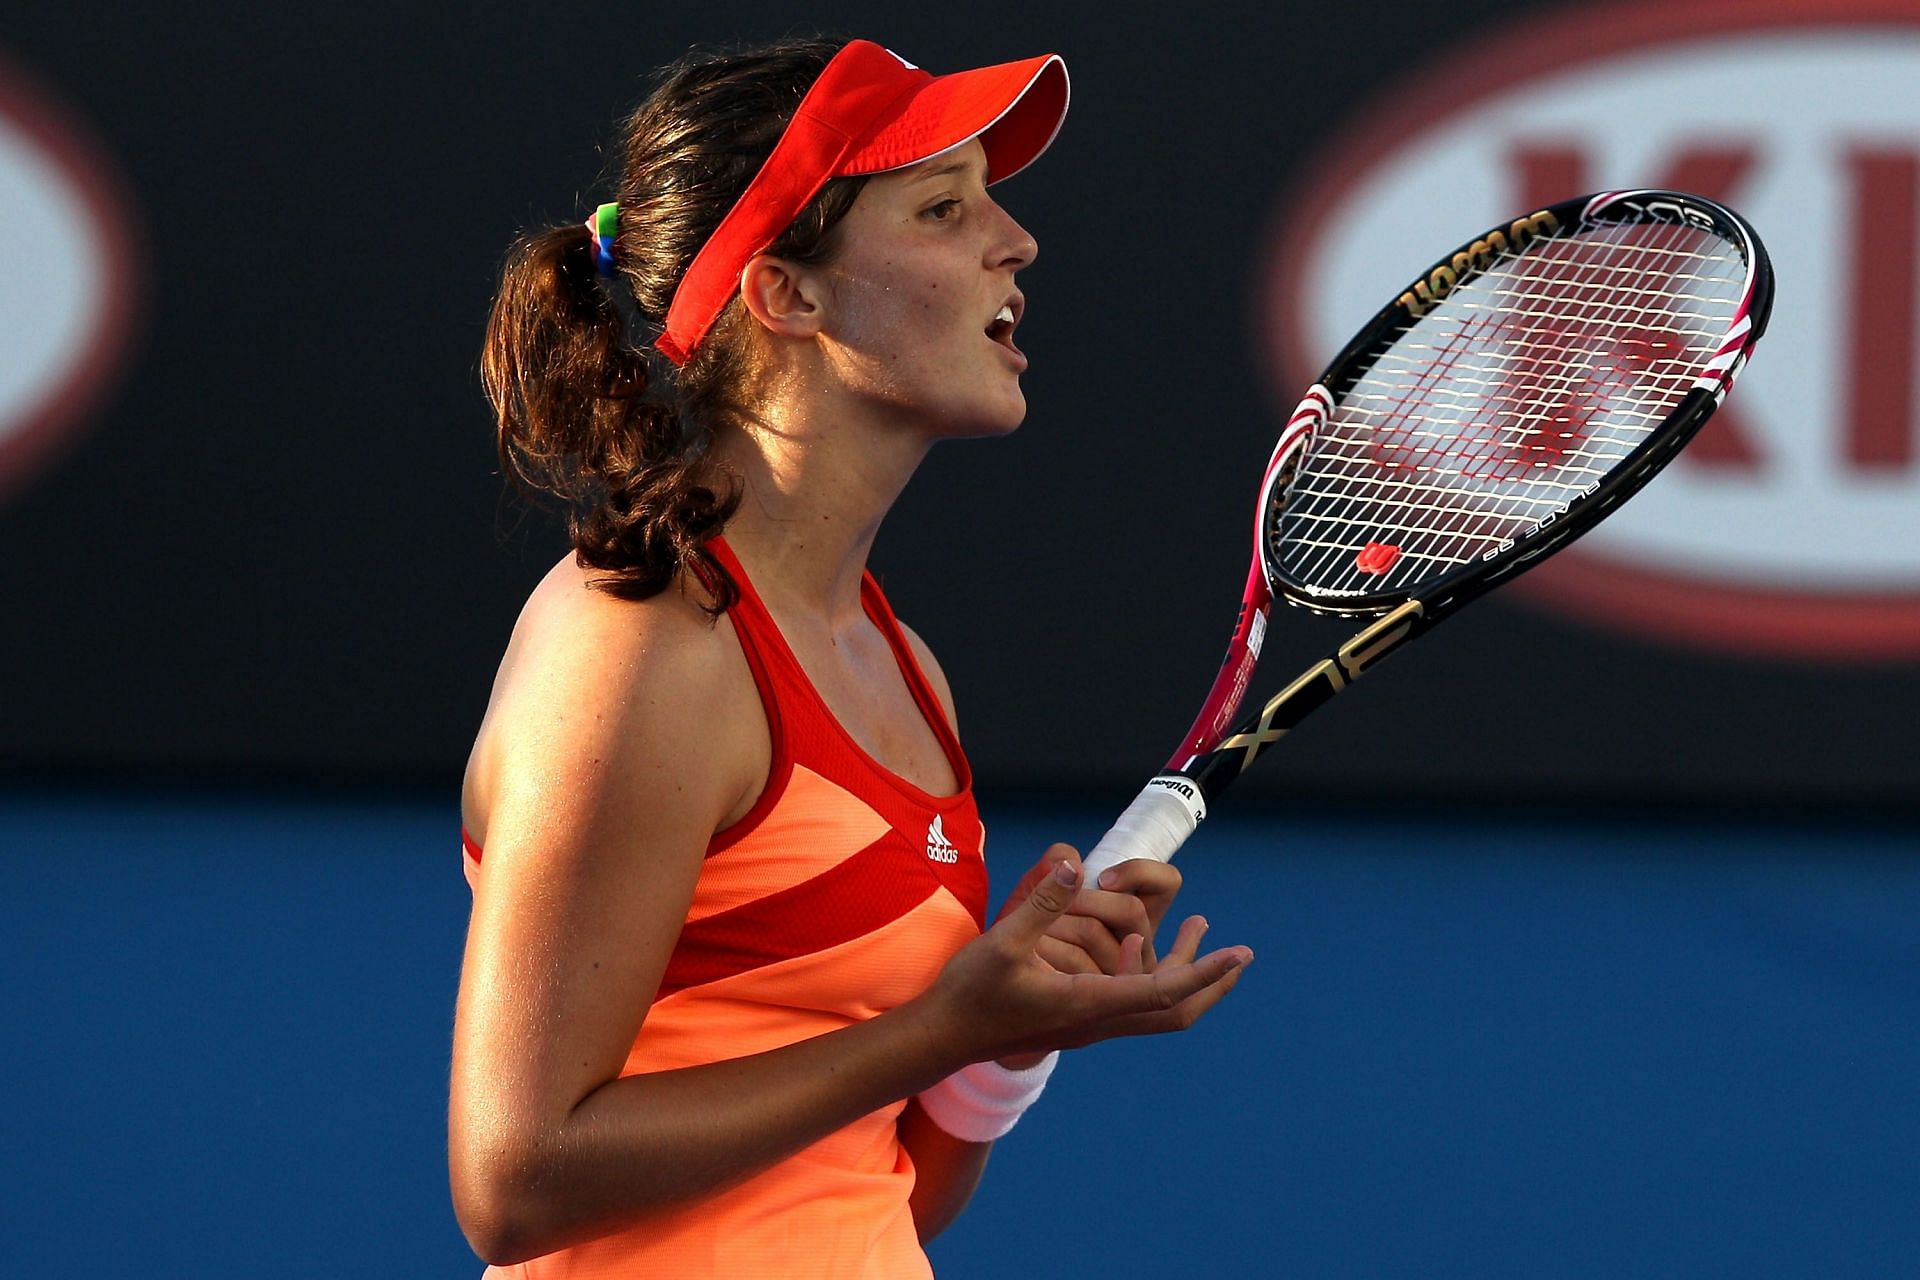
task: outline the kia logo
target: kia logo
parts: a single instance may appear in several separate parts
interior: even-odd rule
[[[0,61],[0,278],[6,285],[0,292],[0,501],[19,490],[57,455],[60,446],[86,424],[111,388],[126,353],[140,288],[128,203],[101,152],[75,118],[17,68]]]
[[[1848,660],[1920,659],[1920,421],[1916,421],[1916,299],[1920,262],[1920,6],[1883,0],[1664,1],[1579,10],[1445,50],[1387,94],[1298,181],[1275,223],[1258,295],[1262,352],[1278,405],[1288,412],[1348,336],[1446,248],[1518,212],[1585,192],[1646,186],[1691,190],[1738,208],[1761,230],[1779,275],[1779,300],[1769,332],[1735,394],[1676,463],[1623,511],[1513,588],[1556,607],[1660,637],[1757,653]]]

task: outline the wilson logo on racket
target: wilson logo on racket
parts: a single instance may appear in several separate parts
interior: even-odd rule
[[[8,327],[0,344],[0,499],[27,483],[87,421],[115,383],[136,314],[140,272],[128,221],[129,203],[103,156],[66,111],[0,62],[0,273],[10,297],[19,302],[23,318]]]
[[[1492,231],[1452,255],[1447,262],[1437,264],[1396,301],[1413,318],[1419,318],[1457,287],[1511,252],[1517,251],[1540,235],[1553,233],[1560,226],[1550,211],[1539,211],[1513,221],[1505,233]]]
[[[1159,776],[1150,780],[1148,786],[1171,792],[1191,801],[1197,801],[1201,798],[1198,788],[1187,780],[1174,776]]]
[[[1668,0],[1563,11],[1456,48],[1430,76],[1399,82],[1348,136],[1331,141],[1319,171],[1287,182],[1303,199],[1278,220],[1266,288],[1271,373],[1283,408],[1384,296],[1409,324],[1448,303],[1513,254],[1513,210],[1538,211],[1579,192],[1645,188],[1694,192],[1738,209],[1763,228],[1794,298],[1756,373],[1743,372],[1748,336],[1736,324],[1693,370],[1694,386],[1723,399],[1738,378],[1760,380],[1726,401],[1658,486],[1518,590],[1530,598],[1595,620],[1721,648],[1846,659],[1920,658],[1920,297],[1913,269],[1920,243],[1920,8],[1876,1]],[[1626,331],[1568,381],[1584,385],[1566,407],[1567,435],[1535,453],[1586,448],[1592,407],[1606,405],[1645,368],[1677,356]],[[1711,217],[1681,200],[1609,192],[1648,220],[1705,230]],[[1473,450],[1480,481],[1527,473],[1531,443],[1502,453]],[[1446,256],[1425,258],[1475,225],[1494,227]],[[1475,428],[1497,445],[1496,423]]]

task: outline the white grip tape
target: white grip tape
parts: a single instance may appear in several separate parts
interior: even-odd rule
[[[1132,859],[1145,858],[1167,863],[1206,816],[1205,798],[1196,782],[1182,775],[1160,775],[1152,779],[1083,861],[1083,884],[1093,885],[1104,869]]]

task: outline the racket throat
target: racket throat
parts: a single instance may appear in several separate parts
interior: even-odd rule
[[[1250,567],[1240,611],[1227,650],[1215,680],[1201,708],[1177,748],[1163,768],[1163,775],[1182,771],[1190,761],[1212,749],[1229,728],[1243,700],[1256,667],[1267,630],[1273,599],[1260,557],[1256,554]]]
[[[1426,619],[1426,608],[1419,600],[1408,600],[1356,634],[1332,654],[1310,668],[1266,702],[1258,715],[1243,722],[1236,731],[1203,757],[1186,762],[1186,771],[1210,794],[1216,796],[1270,746],[1386,656],[1418,633]]]

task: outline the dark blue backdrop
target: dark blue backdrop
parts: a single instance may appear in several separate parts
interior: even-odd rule
[[[506,510],[476,361],[502,254],[521,228],[583,219],[598,200],[615,116],[643,94],[645,73],[696,43],[770,39],[803,24],[874,38],[940,71],[1059,50],[1073,68],[1073,114],[1045,161],[997,192],[1043,248],[1021,283],[1029,420],[1013,438],[937,449],[889,519],[873,556],[897,611],[929,640],[953,683],[978,778],[1045,789],[1137,787],[1193,716],[1237,610],[1255,481],[1307,371],[1276,378],[1266,365],[1267,260],[1279,215],[1323,187],[1319,167],[1368,111],[1515,28],[1586,11],[1572,0],[1386,0],[1305,7],[1227,0],[1164,6],[857,0],[637,6],[624,0],[448,6],[416,0],[316,8],[201,0],[191,5],[116,5],[110,21],[75,22],[69,4],[10,3],[0,26],[0,96],[27,74],[89,128],[121,176],[144,248],[142,335],[96,421],[25,488],[0,496],[0,597],[25,625],[0,626],[0,767],[68,778],[166,771],[202,782],[354,778],[443,784],[459,776],[517,610],[563,549],[556,522]],[[1789,661],[1668,645],[1543,611],[1504,591],[1394,661],[1304,728],[1284,770],[1256,770],[1238,794],[1370,797],[1382,742],[1394,744],[1394,793],[1487,800],[1596,791],[1644,800],[1914,804],[1920,756],[1908,749],[1920,664]],[[1789,252],[1853,240],[1837,190],[1807,199],[1833,221],[1761,225],[1780,260],[1782,333],[1791,311],[1820,335],[1843,334],[1844,286]],[[1824,147],[1838,160],[1851,134],[1794,132],[1760,108],[1726,102],[1713,128],[1758,148],[1757,186],[1771,155]],[[1272,626],[1265,676],[1274,688],[1350,635],[1290,610]],[[1377,246],[1409,277],[1475,224]],[[1513,726],[1547,705],[1578,731],[1548,751],[1516,749]],[[1794,421],[1793,486],[1820,483],[1824,421]],[[6,294],[0,366],[12,323],[44,309]],[[1911,94],[1875,109],[1920,120],[1920,73]],[[1899,48],[1899,30],[1857,27],[1859,41]],[[1879,531],[1891,547],[1920,542],[1905,525]],[[1677,119],[1700,104],[1668,83]],[[1514,145],[1539,137],[1516,111]],[[1735,402],[1761,412],[1757,381]],[[1892,124],[1875,145],[1908,146]]]
[[[1920,1253],[1920,990],[1920,860],[1911,833],[1859,826],[1547,821],[1427,823],[1224,817],[1209,823],[1186,856],[1185,908],[1209,915],[1215,941],[1251,943],[1260,957],[1234,998],[1186,1037],[1101,1046],[1068,1059],[1044,1101],[1000,1150],[974,1207],[933,1251],[942,1280],[1013,1275],[1591,1276],[1909,1274]],[[477,1276],[448,1207],[443,1145],[448,1043],[466,905],[452,802],[333,805],[283,799],[187,801],[0,792],[0,958],[5,974],[0,1183],[8,1188],[7,1271],[23,1275]],[[1105,814],[998,811],[989,803],[998,887],[1048,838],[1091,839]]]

